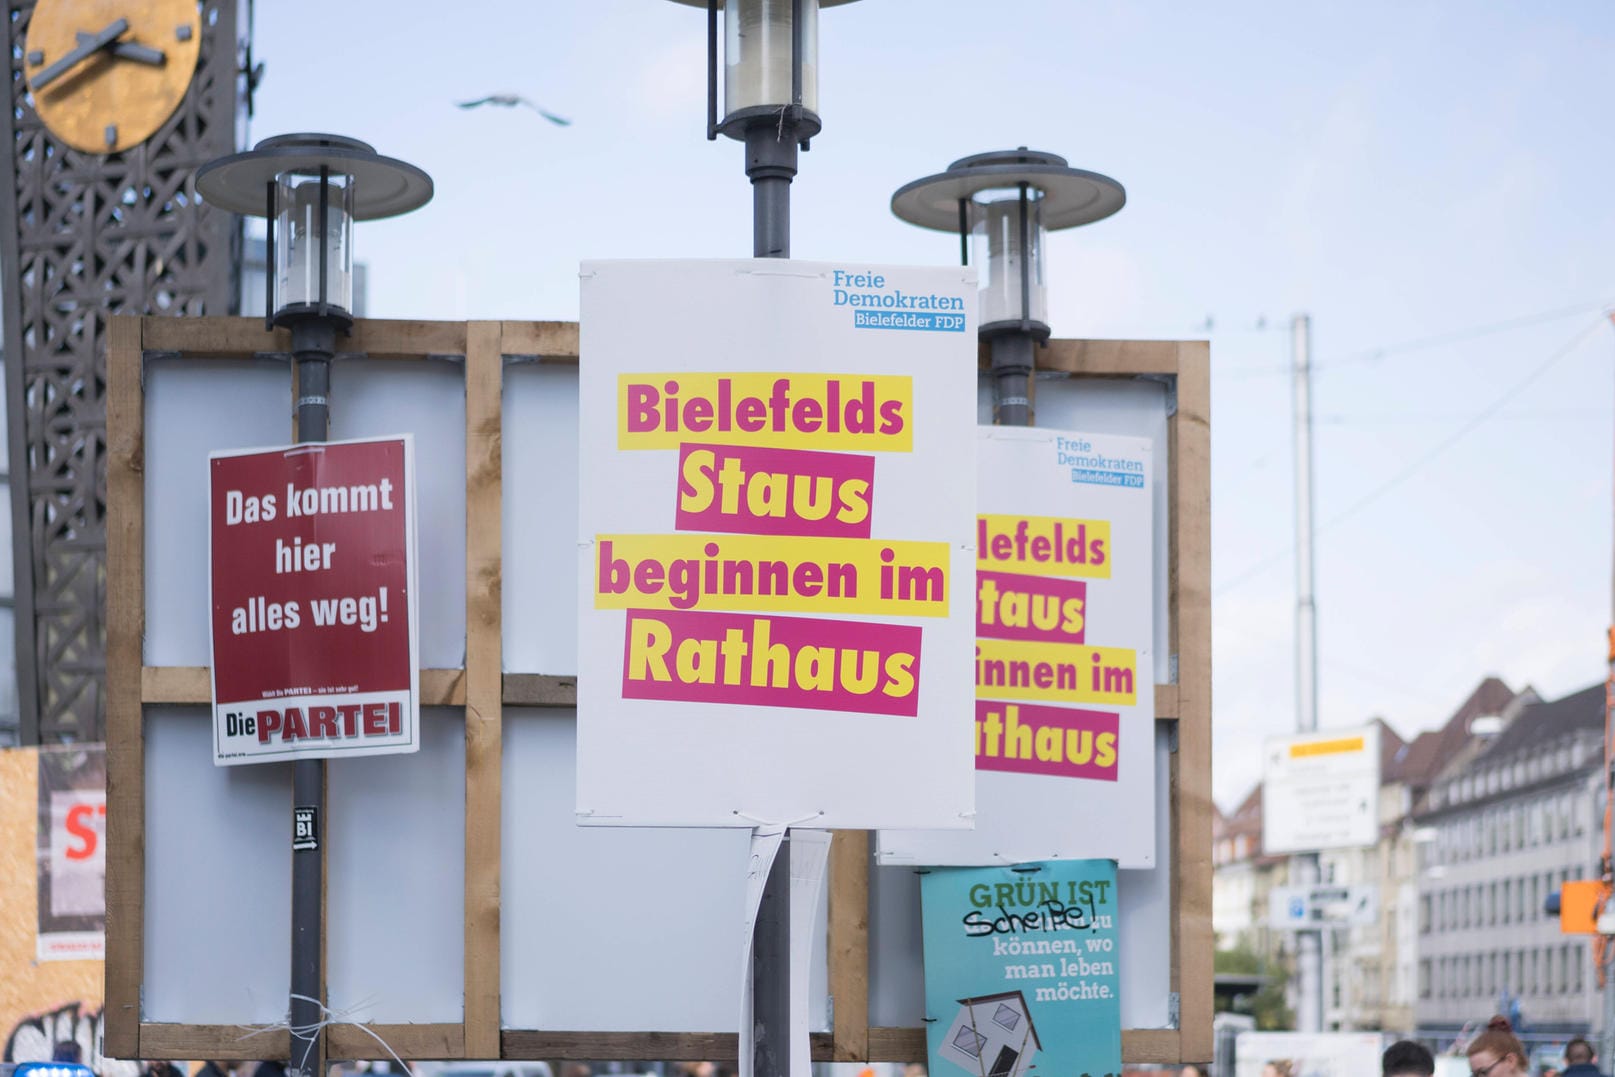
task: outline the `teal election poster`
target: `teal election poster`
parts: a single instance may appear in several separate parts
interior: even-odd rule
[[[1063,860],[1011,867],[934,869],[922,876],[922,915],[928,1066],[931,1077],[1113,1077],[1121,1072],[1121,1027],[1116,918],[1116,867],[1111,860]]]

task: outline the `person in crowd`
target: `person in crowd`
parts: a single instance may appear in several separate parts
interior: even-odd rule
[[[194,1077],[231,1077],[230,1063],[226,1062],[208,1060],[199,1068]]]
[[[1403,1040],[1391,1045],[1382,1055],[1382,1077],[1432,1077],[1435,1068],[1433,1056],[1427,1048],[1415,1041]]]
[[[1467,1053],[1472,1077],[1529,1077],[1530,1068],[1526,1051],[1514,1032],[1508,1018],[1499,1015],[1492,1018],[1484,1031],[1469,1042]]]
[[[1565,1068],[1562,1072],[1562,1077],[1604,1077],[1596,1065],[1596,1055],[1590,1043],[1582,1037],[1576,1037],[1567,1044],[1564,1051]]]
[[[1209,1077],[1205,1068],[1197,1064],[1190,1063],[1185,1065],[1179,1070],[1178,1077]]]

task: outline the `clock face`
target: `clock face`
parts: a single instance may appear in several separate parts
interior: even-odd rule
[[[54,135],[75,149],[98,154],[121,152],[146,140],[169,118],[183,98],[197,64],[202,29],[198,0],[38,0],[26,33],[24,70],[37,114]]]

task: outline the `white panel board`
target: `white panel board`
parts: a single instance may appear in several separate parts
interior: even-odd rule
[[[208,456],[211,451],[284,443],[291,435],[291,370],[288,361],[223,360],[199,362],[154,360],[145,365],[145,577],[146,627],[143,658],[148,665],[207,666],[210,652],[207,563],[208,553]]]
[[[212,765],[212,735],[206,707],[151,707],[145,711],[145,893],[143,1021],[205,1024],[258,1024],[284,1021],[290,984],[292,770],[289,766],[219,768]]]
[[[504,369],[503,418],[503,668],[508,672],[572,675],[577,673],[578,564],[576,543],[578,531],[578,371],[576,366],[508,362]]]
[[[970,592],[974,512],[971,488],[935,477],[973,474],[973,270],[852,266],[765,260],[727,262],[590,262],[583,265],[580,403],[580,533],[579,818],[598,824],[749,826],[762,822],[834,827],[967,826],[974,790],[970,751]],[[659,796],[650,777],[674,759],[694,780],[682,799]],[[703,465],[713,474],[763,476],[762,483],[702,500]],[[865,306],[958,310],[958,315],[871,313],[845,301],[850,287]],[[775,513],[758,493],[784,486],[793,500],[791,511]],[[818,513],[809,513],[800,490],[820,490]],[[784,564],[783,582],[768,581],[769,567]],[[894,765],[918,780],[892,781]]]
[[[387,1023],[460,1022],[463,1018],[463,931],[454,929],[464,921],[465,728],[461,710],[425,707],[421,716],[421,747],[417,754],[331,760],[328,765],[328,1006],[352,1020]]]
[[[1154,748],[1156,799],[1155,823],[1157,868],[1118,871],[1118,951],[1126,956],[1120,978],[1123,1029],[1170,1028],[1169,1000],[1171,965],[1170,783],[1171,737],[1164,723],[1157,725]],[[910,866],[874,866],[870,874],[870,1026],[921,1028],[924,1009],[919,869]]]
[[[1147,868],[1154,862],[1154,716],[1152,503],[1153,441],[1056,428],[979,427],[976,717],[977,812],[973,831],[881,830],[877,852],[882,863],[971,866],[1059,859],[1105,858],[1125,868]]]
[[[749,834],[730,829],[582,828],[574,820],[575,712],[505,708],[503,779],[502,1024],[507,1028],[595,1031],[734,1032],[738,1010],[742,907]],[[811,1029],[829,1030],[823,899],[815,918],[815,944],[810,983]],[[662,795],[677,798],[684,791],[689,775],[673,764],[655,780]]]
[[[407,433],[414,435],[419,543],[419,658],[423,668],[463,667],[465,655],[465,393],[463,364],[444,360],[366,360],[336,361],[331,370],[331,440],[378,437]]]

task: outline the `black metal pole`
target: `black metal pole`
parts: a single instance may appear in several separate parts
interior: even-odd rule
[[[990,339],[990,370],[995,386],[995,422],[1000,425],[1032,426],[1031,381],[1034,368],[1036,339],[1032,329],[1030,303],[1032,243],[1027,184],[1019,185],[1017,233],[1020,246],[1019,280],[1021,296],[1021,307],[1018,329],[998,329]]]
[[[792,181],[798,170],[798,128],[788,115],[781,119],[767,118],[752,121],[745,129],[746,172],[753,185],[754,257],[790,258],[790,191]]]
[[[294,843],[292,871],[292,921],[289,1077],[326,1077],[326,1040],[323,1029],[323,888],[326,764],[324,759],[298,759],[294,764]],[[297,443],[323,442],[328,438],[330,365],[335,352],[337,322],[330,318],[302,318],[291,324],[292,348],[298,375]],[[300,829],[312,825],[312,841]]]
[[[753,931],[752,950],[753,998],[753,1077],[790,1077],[790,841],[788,832],[779,847],[765,885]],[[787,109],[779,116],[754,121],[745,128],[746,171],[753,184],[754,258],[790,258],[790,185],[797,171],[799,130],[794,109]]]

